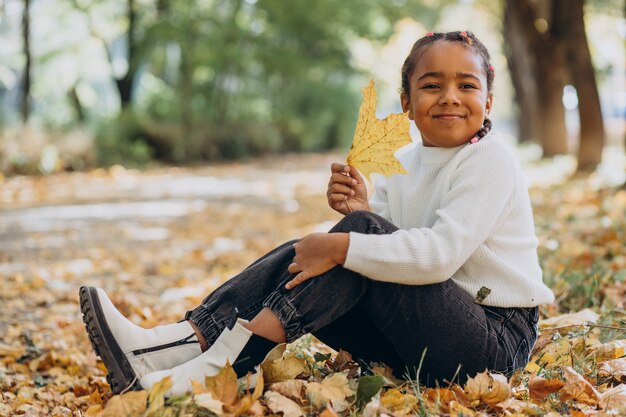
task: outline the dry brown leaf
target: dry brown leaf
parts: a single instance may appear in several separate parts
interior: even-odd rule
[[[453,400],[449,405],[449,413],[450,417],[472,417],[476,416],[476,412],[461,404]]]
[[[374,375],[379,375],[383,377],[388,381],[393,384],[398,385],[402,384],[403,381],[395,377],[393,373],[393,369],[384,363],[379,365],[371,367],[371,370]]]
[[[319,417],[339,417],[339,415],[334,411],[332,407],[326,407],[319,415]]]
[[[350,151],[347,157],[347,162],[358,169],[363,175],[369,177],[373,171],[387,176],[397,173],[406,174],[406,171],[395,157],[394,152],[401,147],[412,142],[409,132],[410,128],[410,121],[405,113],[393,114],[380,121],[376,116],[376,91],[373,79],[363,90],[363,100],[359,112],[359,117]]]
[[[572,326],[597,323],[599,315],[589,308],[587,308],[578,312],[561,315],[542,320],[540,320],[538,324],[540,329],[548,328]]]
[[[283,381],[276,383],[271,384],[269,388],[270,390],[275,391],[293,400],[297,401],[302,404],[304,401],[304,388],[307,383],[306,381],[298,379],[292,380]]]
[[[457,385],[452,385],[448,388],[427,388],[424,392],[423,398],[427,399],[431,406],[435,408],[438,408],[445,413],[449,412],[449,406],[452,401],[465,406],[470,404],[469,396]]]
[[[16,359],[24,355],[26,351],[25,347],[21,346],[14,346],[8,345],[4,343],[0,343],[0,357],[5,357],[7,356],[12,357]]]
[[[621,358],[608,361],[602,363],[598,370],[599,374],[602,376],[610,376],[615,379],[619,381],[626,381],[626,357]]]
[[[202,393],[194,394],[193,398],[195,403],[199,406],[204,408],[212,412],[217,415],[221,415],[223,412],[223,403],[220,401],[214,398],[210,392],[206,392]]]
[[[85,411],[84,416],[87,417],[102,417],[103,415],[103,409],[101,404],[96,404],[89,406],[89,408]],[[0,412],[2,412],[2,410],[0,407]]]
[[[591,347],[591,350],[595,352],[599,360],[616,359],[621,357],[626,354],[626,339],[619,340],[614,340],[603,344],[599,344]]]
[[[163,408],[165,401],[165,396],[167,392],[172,386],[172,381],[170,376],[167,376],[160,381],[155,384],[150,390],[148,399],[149,405],[147,414],[153,413]]]
[[[322,408],[326,406],[330,403],[336,411],[341,412],[345,410],[348,405],[346,397],[356,394],[349,386],[348,380],[345,374],[341,373],[335,373],[325,378],[321,383],[313,382],[309,383],[306,387],[307,398],[314,407]]]
[[[599,405],[603,410],[616,412],[619,413],[624,413],[620,415],[626,415],[626,384],[621,384],[616,386],[609,389],[600,395]]]
[[[114,396],[110,398],[102,415],[104,417],[136,417],[143,413],[146,409],[146,402],[148,398],[148,392],[144,390],[140,391],[132,391],[119,395]]]
[[[535,371],[542,367],[548,369],[552,369],[557,367],[568,366],[572,366],[572,352],[578,350],[584,349],[585,340],[581,337],[571,338],[563,337],[550,343],[541,351],[536,353],[536,355],[532,357],[530,364],[535,364],[537,369],[533,369],[530,365],[525,368],[530,371]]]
[[[382,394],[380,400],[380,404],[386,409],[393,412],[394,414],[403,415],[410,414],[418,402],[417,398],[411,394],[403,394],[399,389],[392,388]]]
[[[232,404],[224,404],[224,408],[227,412],[227,417],[237,417],[243,414],[250,414],[249,409],[257,403],[257,399],[262,395],[264,384],[262,369],[254,377],[249,374],[246,376],[247,382],[246,386],[250,387],[253,381],[256,385],[252,393],[248,392],[238,399]]]
[[[561,401],[565,401],[572,400],[581,403],[591,405],[596,405],[598,402],[600,394],[595,387],[588,382],[583,376],[576,372],[573,368],[568,366],[563,369],[563,376],[567,382],[560,391],[560,395]]]
[[[217,375],[213,376],[205,376],[205,384],[207,391],[212,394],[213,398],[221,402],[226,406],[234,405],[238,398],[238,391],[237,376],[231,365],[228,363],[223,367],[222,367]]]
[[[539,401],[543,401],[548,395],[558,391],[566,384],[563,381],[554,379],[549,380],[535,375],[531,375],[528,382],[528,388],[531,399]]]
[[[261,416],[265,415],[266,409],[261,403],[259,400],[256,400],[250,407],[245,414],[257,417],[261,417]]]
[[[493,405],[505,400],[511,395],[511,389],[506,378],[500,374],[493,374],[488,371],[477,374],[474,378],[469,378],[465,386],[465,391],[468,395],[469,399],[474,402],[481,402],[489,405]]]
[[[506,412],[508,416],[509,415],[518,415],[522,416],[533,415],[542,415],[541,410],[538,405],[530,402],[524,401],[514,398],[509,398],[495,405],[495,407]]]
[[[274,413],[283,413],[283,417],[297,417],[304,416],[304,412],[299,405],[290,399],[277,392],[273,391],[268,391],[264,394],[266,406]]]
[[[305,360],[301,358],[297,358],[293,353],[284,355],[286,348],[286,344],[283,343],[276,346],[266,357],[261,365],[266,383],[280,382],[293,379],[297,376],[304,373],[308,373],[308,368]]]

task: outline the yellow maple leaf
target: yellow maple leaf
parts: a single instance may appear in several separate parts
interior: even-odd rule
[[[207,391],[211,393],[214,399],[221,401],[225,406],[234,405],[238,398],[238,394],[237,375],[228,361],[225,366],[221,368],[218,374],[213,376],[205,376],[205,384]]]
[[[292,379],[301,374],[308,372],[307,364],[305,359],[296,357],[294,353],[285,354],[286,348],[286,344],[283,343],[278,345],[270,351],[262,363],[261,366],[266,383],[271,383],[285,381]]]
[[[171,376],[167,376],[153,386],[150,390],[148,399],[149,407],[147,413],[149,415],[156,412],[164,407],[165,401],[165,397],[170,388],[172,387],[173,383],[171,379]]]
[[[409,132],[410,126],[410,121],[406,113],[392,114],[381,120],[376,117],[376,92],[373,79],[363,90],[363,101],[360,108],[358,122],[356,127],[352,145],[347,157],[347,162],[358,169],[361,173],[369,178],[372,171],[387,176],[397,173],[406,174],[406,171],[395,157],[394,152],[401,147],[412,142]]]
[[[146,409],[146,402],[148,398],[148,392],[144,390],[140,391],[130,391],[110,398],[102,415],[104,417],[137,417],[143,413]]]
[[[490,405],[496,404],[510,397],[511,393],[511,389],[505,376],[498,374],[485,371],[478,374],[473,378],[469,378],[465,387],[465,391],[468,395],[469,399],[477,403],[482,403]]]

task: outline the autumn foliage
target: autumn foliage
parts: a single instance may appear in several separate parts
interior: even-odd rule
[[[139,190],[164,179],[203,178],[236,178],[256,184],[248,195],[204,201],[190,200],[190,209],[185,215],[106,220],[106,216],[59,233],[59,228],[33,230],[3,241],[5,251],[0,254],[0,415],[36,416],[269,416],[430,415],[453,416],[626,416],[626,220],[626,191],[599,187],[591,180],[574,180],[556,186],[531,189],[540,244],[540,258],[546,280],[557,295],[556,303],[541,307],[540,335],[525,369],[509,376],[484,371],[461,385],[454,382],[438,388],[425,388],[410,380],[397,380],[383,364],[362,365],[346,352],[335,352],[308,336],[272,351],[255,377],[238,381],[231,367],[225,367],[220,374],[195,383],[192,392],[181,397],[164,398],[170,381],[166,379],[149,391],[131,391],[112,397],[105,380],[105,370],[91,349],[80,316],[77,293],[80,285],[103,285],[121,311],[139,325],[150,326],[177,320],[215,287],[269,249],[290,238],[328,227],[339,218],[327,207],[323,192],[329,162],[341,158],[336,155],[314,155],[286,161],[262,160],[244,167],[233,164],[204,169],[137,172],[117,168],[85,174],[66,174],[45,178],[5,178],[1,198],[6,217],[11,209],[71,203],[136,198]],[[76,191],[98,189],[120,194],[86,197]]]

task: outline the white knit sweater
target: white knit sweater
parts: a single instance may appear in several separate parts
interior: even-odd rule
[[[441,282],[451,278],[474,298],[483,285],[492,291],[481,304],[503,307],[528,307],[553,301],[554,295],[543,282],[536,251],[538,242],[534,232],[533,216],[527,189],[519,164],[508,147],[491,133],[478,142],[453,148],[426,147],[416,143],[411,153],[399,158],[409,174],[377,178],[375,192],[370,202],[371,209],[401,228],[390,235],[370,235],[351,232],[345,267],[375,280],[412,285],[420,285]]]

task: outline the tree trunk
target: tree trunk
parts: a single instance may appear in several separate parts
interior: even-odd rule
[[[515,103],[517,107],[516,122],[519,142],[539,140],[539,134],[538,95],[534,74],[534,64],[528,41],[522,34],[522,26],[524,22],[520,21],[521,15],[515,11],[508,0],[505,5],[504,16],[503,33],[505,41],[505,52],[515,93]]]
[[[23,52],[25,56],[25,62],[21,93],[21,115],[22,121],[25,125],[29,119],[31,108],[31,100],[30,93],[32,81],[31,75],[32,58],[30,40],[30,0],[23,0],[22,28]]]
[[[554,0],[557,11],[555,15],[555,32],[565,45],[565,57],[571,78],[572,83],[576,89],[578,98],[578,107],[580,123],[580,134],[577,172],[593,172],[601,161],[605,135],[598,91],[592,62],[584,26],[584,0]]]
[[[127,0],[127,15],[128,21],[127,44],[127,56],[128,68],[126,74],[121,78],[115,80],[119,93],[122,109],[129,107],[132,101],[132,95],[135,78],[138,66],[138,60],[136,46],[137,41],[136,36],[136,19],[137,15],[136,10],[135,0]]]
[[[76,82],[68,92],[68,97],[76,113],[76,116],[79,122],[83,122],[86,120],[86,116],[84,107],[81,102],[77,90],[77,84]]]
[[[535,105],[537,120],[537,136],[543,150],[543,157],[550,157],[568,152],[567,135],[565,123],[565,113],[562,103],[564,64],[561,50],[548,28],[540,32],[537,28],[536,23],[539,17],[538,8],[545,8],[550,4],[543,2],[537,3],[532,0],[506,0],[507,12],[519,26],[512,26],[505,30],[519,30],[519,36],[523,38],[528,46],[528,54],[531,58],[530,72],[526,72],[521,79],[527,77],[534,78],[536,97]],[[533,120],[533,113],[526,113],[533,104],[527,104],[523,107],[520,106],[522,123]],[[516,93],[520,97],[527,93],[516,89]],[[525,85],[513,85],[517,88],[525,89]],[[513,48],[517,46],[512,44],[508,48]],[[528,71],[527,67],[519,70]],[[524,50],[518,53],[525,54]],[[513,68],[512,75],[516,74]]]

